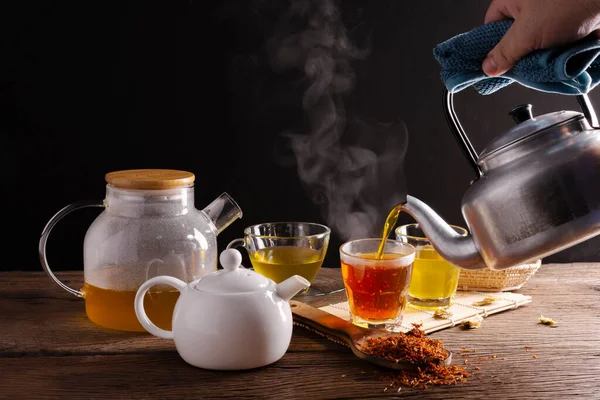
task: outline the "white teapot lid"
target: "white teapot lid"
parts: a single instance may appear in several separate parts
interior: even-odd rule
[[[195,289],[200,291],[218,294],[231,294],[257,291],[266,289],[272,281],[252,270],[241,267],[242,255],[237,249],[226,249],[220,255],[219,260],[223,269],[215,272],[198,281],[195,285]]]

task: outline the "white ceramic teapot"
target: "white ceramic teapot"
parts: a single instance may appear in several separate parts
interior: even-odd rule
[[[310,286],[310,282],[297,274],[279,284],[251,270],[241,267],[242,255],[237,249],[227,249],[221,253],[219,260],[224,269],[215,272],[201,279],[187,284],[172,276],[159,276],[146,281],[138,290],[135,300],[135,311],[140,322],[147,331],[158,337],[174,340],[178,352],[185,361],[196,367],[215,370],[240,370],[261,367],[278,361],[286,352],[290,344],[293,326],[291,310],[288,301],[300,291]],[[181,292],[173,312],[172,331],[159,328],[149,319],[144,309],[144,295],[154,285],[171,285]]]

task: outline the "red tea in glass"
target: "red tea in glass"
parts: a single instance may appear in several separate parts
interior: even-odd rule
[[[402,318],[407,301],[407,294],[410,281],[415,252],[414,248],[409,244],[391,240],[386,241],[385,249],[381,258],[377,260],[377,249],[382,239],[363,239],[349,242],[341,246],[340,251],[342,274],[353,322],[357,325],[374,329],[384,329],[397,332],[401,327]]]

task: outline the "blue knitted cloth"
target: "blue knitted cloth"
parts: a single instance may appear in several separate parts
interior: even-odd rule
[[[512,24],[512,20],[494,22],[480,26],[470,31],[456,36],[436,46],[434,50],[434,56],[441,65],[441,79],[450,92],[457,92],[471,86],[482,95],[488,95],[516,81],[524,86],[541,91],[570,95],[585,94],[592,90],[600,81],[600,40],[584,39],[567,47],[535,51],[522,58],[511,70],[499,77],[487,77],[481,67],[484,59],[500,40]]]

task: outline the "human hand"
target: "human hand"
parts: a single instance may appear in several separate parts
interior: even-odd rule
[[[509,19],[514,19],[514,23],[494,49],[489,53],[482,65],[483,71],[489,76],[498,76],[510,70],[522,57],[535,50],[549,48],[568,44],[583,38],[592,33],[598,34],[600,27],[600,0],[493,0],[488,9],[485,18],[485,23]]]

